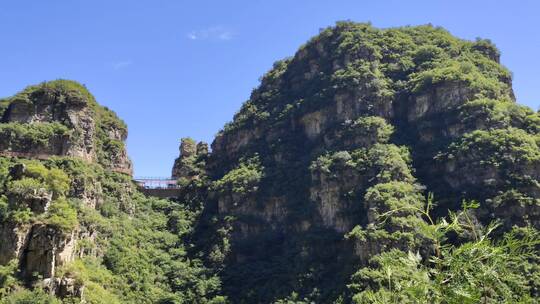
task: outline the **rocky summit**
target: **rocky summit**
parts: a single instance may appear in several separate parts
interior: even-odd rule
[[[305,43],[292,57],[276,62],[229,124],[225,125],[210,145],[183,137],[179,156],[172,167],[172,176],[177,182],[177,196],[168,200],[143,195],[132,180],[132,167],[124,145],[128,128],[112,111],[99,105],[84,86],[65,79],[30,86],[12,97],[0,101],[0,303],[30,303],[24,299],[40,299],[38,303],[434,303],[535,303],[540,296],[540,113],[516,103],[510,71],[499,63],[500,52],[488,39],[462,40],[437,27],[423,26],[379,29],[363,23],[339,22]]]

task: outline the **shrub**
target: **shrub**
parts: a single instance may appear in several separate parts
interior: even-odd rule
[[[25,177],[19,180],[15,180],[8,183],[7,189],[10,194],[16,195],[24,199],[28,199],[36,197],[41,197],[46,196],[48,192],[47,185],[39,180],[34,178]]]
[[[67,127],[57,122],[46,122],[26,124],[26,123],[11,122],[0,124],[0,137],[2,140],[0,147],[5,150],[9,149],[22,152],[50,149],[50,146],[53,140],[57,139],[61,139],[71,134]]]
[[[469,221],[466,210],[456,214],[452,214],[450,222],[444,221],[437,223],[431,222],[432,229],[439,240],[436,244],[435,256],[431,258],[430,263],[425,263],[419,254],[392,249],[371,258],[370,266],[359,270],[352,278],[353,283],[349,285],[355,294],[353,298],[354,303],[498,303],[531,303],[528,277],[537,277],[540,271],[534,265],[537,261],[537,248],[540,243],[540,234],[534,228],[517,228],[505,234],[501,240],[495,241],[488,237],[496,227],[492,225],[479,230]],[[443,244],[449,234],[460,233],[467,230],[474,239],[459,245],[451,246]]]
[[[7,296],[18,284],[18,281],[16,277],[18,262],[15,258],[5,265],[0,265],[0,299]]]
[[[7,219],[8,215],[9,208],[7,199],[4,195],[0,195],[0,223]]]
[[[0,99],[0,120],[1,120],[4,114],[8,108],[10,103],[10,100],[8,99],[2,99],[4,98]]]
[[[485,128],[493,128],[502,129],[512,127],[523,129],[530,133],[538,133],[540,123],[539,118],[530,108],[518,104],[509,100],[504,99],[500,100],[482,98],[470,101],[461,106],[459,116],[461,122],[466,126],[473,128],[478,127],[474,124],[479,124]]]
[[[496,61],[498,61],[500,56],[500,52],[490,39],[485,39],[477,38],[475,42],[472,44],[471,49],[480,53],[486,56],[490,59]]]
[[[46,220],[47,224],[55,227],[65,232],[68,232],[74,229],[78,224],[77,213],[76,209],[72,206],[64,199],[59,199],[52,202],[49,208],[47,213]]]
[[[409,83],[410,89],[413,93],[419,94],[436,86],[441,83],[463,83],[471,87],[473,92],[482,96],[491,98],[508,97],[508,86],[498,79],[482,73],[474,63],[469,60],[447,60],[437,65],[431,69],[411,74]]]
[[[112,304],[122,303],[117,296],[111,290],[115,284],[115,278],[113,274],[101,265],[97,259],[89,257],[81,259],[77,259],[71,263],[62,267],[58,272],[58,276],[64,276],[74,278],[79,284],[83,284],[85,286],[84,299],[86,303],[93,304],[109,303]]]
[[[365,142],[369,144],[381,143],[385,143],[389,141],[390,137],[394,131],[394,127],[386,122],[385,118],[374,116],[368,116],[359,118],[350,124],[346,126],[343,136],[348,139],[352,138],[356,138],[361,141]]]
[[[10,212],[9,217],[12,221],[18,224],[25,224],[31,222],[34,216],[34,213],[28,208],[22,208],[20,209],[14,210]]]
[[[36,289],[32,291],[26,290],[21,290],[14,293],[0,300],[0,304],[62,304],[62,302],[51,295],[46,294],[45,292],[40,289]]]
[[[63,170],[56,168],[47,169],[45,166],[40,163],[28,163],[26,166],[26,170],[25,175],[32,177],[41,181],[47,185],[47,189],[51,191],[55,197],[63,196],[69,189],[70,184],[70,180],[67,174]]]
[[[413,55],[413,62],[418,66],[432,64],[443,56],[444,52],[440,47],[433,45],[424,45],[426,46],[421,46],[417,49]]]
[[[373,96],[380,97],[388,97],[393,96],[393,92],[390,89],[385,77],[377,67],[365,60],[358,60],[335,72],[332,76],[332,81],[335,88],[353,90],[360,88],[365,91],[370,92]]]
[[[504,165],[508,168],[518,169],[516,165],[528,165],[540,162],[540,149],[538,145],[538,138],[530,134],[523,130],[514,128],[506,129],[484,130],[477,130],[466,134],[460,139],[450,145],[448,151],[438,156],[439,159],[457,158],[462,160],[474,157],[479,162],[470,162],[471,164],[484,166],[491,165],[498,167]],[[470,151],[475,151],[474,155],[470,155]]]
[[[258,156],[256,156],[246,160],[241,160],[238,166],[226,174],[219,180],[214,183],[214,187],[220,192],[231,191],[235,193],[249,193],[254,192],[257,190],[259,182],[264,175],[263,168],[260,163]]]

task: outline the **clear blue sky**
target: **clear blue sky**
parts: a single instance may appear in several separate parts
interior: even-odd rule
[[[540,105],[540,34],[540,1],[445,1],[427,0],[423,1],[299,0],[188,1],[174,0],[91,0],[5,0],[0,3],[0,96],[10,96],[30,84],[59,78],[72,79],[85,84],[101,103],[113,109],[129,124],[128,151],[135,165],[135,174],[141,176],[167,176],[178,153],[179,138],[187,136],[210,142],[219,129],[228,121],[257,85],[259,77],[269,69],[274,61],[292,55],[298,47],[322,28],[334,24],[337,20],[370,21],[377,27],[385,27],[431,23],[445,27],[459,37],[473,39],[477,37],[490,38],[502,52],[502,62],[514,72],[514,86],[519,102],[537,110]]]

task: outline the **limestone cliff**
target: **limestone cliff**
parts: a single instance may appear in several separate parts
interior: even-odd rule
[[[103,180],[107,174],[131,174],[131,164],[124,146],[127,135],[127,128],[111,111],[98,105],[92,96],[83,86],[71,81],[60,80],[29,87],[15,96],[2,101],[3,107],[0,123],[0,162],[2,168],[9,168],[9,172],[2,172],[0,180],[1,184],[0,202],[5,203],[0,210],[0,265],[5,265],[15,260],[19,270],[18,275],[28,286],[39,281],[52,293],[81,297],[83,286],[68,277],[58,276],[58,269],[85,255],[98,255],[99,250],[85,248],[84,244],[91,244],[95,241],[97,230],[92,224],[76,216],[81,212],[94,212],[106,199],[104,187],[111,187],[111,182]],[[123,186],[126,197],[118,199],[122,208],[128,213],[132,207],[127,196],[133,189],[128,177]]]
[[[108,109],[98,105],[91,94],[81,85],[70,81],[58,80],[51,82],[47,82],[27,88],[13,97],[3,100],[3,114],[1,118],[0,141],[0,153],[6,156],[22,156],[27,155],[31,157],[44,158],[51,156],[65,156],[76,157],[91,162],[98,162],[107,168],[131,174],[132,166],[124,147],[124,142],[127,137],[127,126]]]
[[[220,253],[225,254],[225,290],[235,300],[255,303],[292,292],[291,286],[305,294],[319,290],[314,299],[329,301],[342,291],[355,265],[365,265],[374,255],[393,248],[422,252],[426,257],[432,249],[432,237],[422,232],[423,220],[419,211],[425,208],[427,194],[433,193],[438,206],[431,211],[438,216],[459,208],[463,200],[479,202],[480,206],[474,213],[480,224],[501,219],[507,229],[516,224],[539,226],[540,191],[539,115],[527,108],[516,104],[509,71],[499,64],[499,51],[487,40],[467,41],[456,38],[442,29],[429,26],[379,29],[367,25],[344,22],[323,31],[304,45],[292,57],[276,63],[232,120],[213,141],[207,168],[212,182],[206,212],[225,220],[218,229],[227,229],[230,244],[218,241]],[[241,274],[248,271],[260,280],[240,284]]]
[[[196,143],[192,138],[181,138],[180,155],[175,161],[173,167],[171,176],[175,179],[181,179],[184,184],[199,176],[204,167],[196,164],[206,159],[208,155],[208,145],[203,142]]]

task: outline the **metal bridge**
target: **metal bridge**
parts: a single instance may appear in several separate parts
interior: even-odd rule
[[[135,177],[134,180],[136,183],[140,188],[149,189],[178,189],[179,187],[177,183],[177,180],[169,177]]]
[[[138,186],[141,192],[148,196],[152,196],[162,198],[171,198],[179,196],[180,192],[180,188],[176,180],[169,177],[135,177],[134,180]]]

